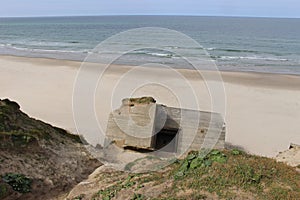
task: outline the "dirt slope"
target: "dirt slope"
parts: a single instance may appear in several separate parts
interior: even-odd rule
[[[50,125],[38,120],[31,118],[20,110],[20,106],[16,103],[6,99],[7,100],[0,100],[0,177],[0,199],[55,199],[69,191],[75,185],[84,179],[98,167],[101,165],[99,161],[92,158],[86,150],[79,137],[71,134],[62,129]],[[27,186],[31,188],[27,192],[25,189]],[[16,190],[23,191],[18,193]],[[15,183],[15,187],[11,186]],[[21,175],[24,175],[23,179]]]

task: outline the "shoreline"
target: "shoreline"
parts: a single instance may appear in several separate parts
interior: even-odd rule
[[[2,54],[0,54],[0,58],[11,58],[29,60],[43,60],[48,61],[54,65],[56,65],[53,63],[65,62],[72,63],[77,65],[79,63],[83,63],[84,61],[73,60],[69,59],[50,58],[44,57],[30,57],[14,55]],[[279,73],[265,72],[247,71],[243,71],[225,70],[219,70],[219,72],[237,73],[245,73],[254,74],[273,75],[280,75],[293,76],[300,77],[300,74],[286,73]],[[114,64],[114,66],[125,66],[129,67],[136,66],[136,65]],[[182,70],[195,71],[194,69],[180,68],[172,68],[178,70]],[[213,70],[200,70],[202,71],[206,71],[213,72]],[[146,67],[144,66],[138,66],[141,67]],[[157,67],[155,68],[159,68],[161,67]],[[100,63],[103,64],[104,66],[104,63]]]
[[[236,72],[221,71],[226,93],[226,114],[225,119],[227,126],[226,142],[243,147],[250,153],[265,156],[274,157],[281,151],[288,149],[290,143],[300,144],[300,137],[299,133],[300,127],[299,121],[300,117],[300,76],[275,74]],[[73,117],[72,101],[73,87],[81,62],[53,59],[6,56],[0,56],[0,99],[8,98],[17,102],[21,105],[21,109],[32,117],[40,119],[55,126],[63,128],[73,133],[77,133]],[[97,117],[101,120],[100,125],[106,128],[106,122],[112,105],[101,104],[103,97],[109,97],[121,75],[133,68],[132,66],[120,66],[109,69],[105,81],[106,85],[103,90],[98,89],[95,93]],[[201,100],[201,110],[210,110],[210,100],[203,80],[199,80],[199,75],[195,74],[195,70],[181,69],[175,69],[183,74],[195,89],[197,97]],[[161,103],[169,106],[178,107],[177,99],[172,92],[157,86],[139,88],[134,94],[135,96],[152,95]],[[137,67],[138,75],[135,79],[146,79],[154,76],[163,80],[170,71],[158,68]],[[187,89],[177,79],[168,77],[168,81],[181,93]],[[125,83],[121,87],[127,88],[129,83]],[[212,71],[205,71],[205,73],[217,73]],[[122,103],[118,99],[117,104]]]
[[[294,74],[267,73],[266,72],[242,71],[218,70],[220,71],[206,70],[202,70],[199,72],[216,73],[220,73],[220,74],[225,82],[229,83],[246,85],[247,86],[264,86],[270,88],[277,89],[300,90],[300,75]],[[4,59],[17,61],[22,62],[27,62],[29,61],[34,64],[40,64],[50,66],[67,66],[72,67],[79,68],[83,62],[79,61],[69,60],[65,59],[47,58],[27,57],[23,56],[5,55],[0,55],[0,59]],[[196,71],[192,69],[188,69],[172,68],[175,70],[180,72],[193,74]],[[120,67],[131,68],[136,66],[124,65],[117,65],[115,64],[111,66]],[[286,78],[291,78],[295,82],[286,83]],[[156,67],[153,69],[162,69],[164,68]],[[150,68],[143,66],[137,66],[143,68]],[[106,64],[101,63],[99,64],[105,66]],[[197,75],[196,78],[200,78]],[[115,70],[118,71],[118,69]]]

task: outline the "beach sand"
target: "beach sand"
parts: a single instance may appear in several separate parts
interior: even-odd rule
[[[249,152],[254,154],[272,157],[289,148],[290,143],[300,144],[300,76],[256,73],[228,72],[221,72],[225,90],[226,98],[225,106],[226,110],[225,118],[227,131],[226,142],[242,147]],[[72,110],[72,100],[73,88],[81,62],[48,59],[5,56],[0,56],[0,99],[8,98],[19,103],[23,111],[34,117],[76,133]],[[185,108],[195,109],[193,102],[186,94],[191,90],[189,84],[183,84],[182,78],[172,74],[171,70],[145,67],[134,68],[127,66],[114,66],[107,71],[105,77],[100,81],[95,94],[96,103],[95,108],[101,127],[105,128],[109,112],[120,105],[122,98],[128,97],[126,90],[134,86],[138,87],[132,94],[138,96],[151,95],[160,103],[170,106],[181,106]],[[200,100],[200,109],[210,111],[211,107],[210,97],[205,84],[193,70],[176,70],[184,77],[194,90],[195,94]],[[157,81],[163,80],[169,88],[154,84],[139,86],[144,80],[152,80]],[[187,97],[185,103],[181,104],[175,96]],[[110,103],[112,91],[114,92],[112,107]],[[209,74],[214,72],[204,72]]]

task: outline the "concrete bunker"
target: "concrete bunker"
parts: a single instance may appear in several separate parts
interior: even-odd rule
[[[123,99],[121,107],[113,111],[109,117],[106,134],[107,143],[113,143],[122,148],[127,148],[148,151],[154,151],[158,150],[173,153],[178,153],[187,152],[193,150],[199,150],[202,148],[204,143],[214,149],[223,149],[225,144],[225,125],[223,117],[217,113],[185,109],[169,107],[161,104],[157,104],[155,100],[151,97],[143,97],[141,98],[133,98]]]

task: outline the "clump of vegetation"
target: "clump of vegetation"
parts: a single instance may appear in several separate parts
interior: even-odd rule
[[[207,167],[211,166],[213,162],[225,163],[227,160],[227,156],[218,150],[214,150],[212,151],[206,155],[203,155],[203,153],[193,152],[190,153],[187,157],[187,158],[181,161],[181,165],[178,171],[176,172],[175,177],[176,178],[182,177],[184,175],[190,170],[188,169],[195,169],[201,167]]]
[[[126,179],[125,181],[121,181],[117,182],[117,184],[111,186],[105,189],[102,189],[98,191],[99,192],[94,195],[94,199],[95,199],[100,196],[101,196],[103,200],[109,200],[116,196],[120,190],[121,191],[123,189],[127,189],[133,187],[135,184],[136,186],[136,181],[132,180],[135,176],[133,175],[129,175]]]
[[[34,141],[36,141],[36,138],[30,135],[24,134],[11,134],[11,139],[15,147],[16,146],[25,146],[29,144]]]
[[[239,155],[243,154],[243,152],[237,149],[233,149],[232,151],[231,149],[231,154],[234,155]]]
[[[131,98],[128,100],[132,103],[147,104],[152,103],[156,103],[156,100],[152,97],[142,97],[140,98]]]
[[[31,191],[31,187],[32,181],[31,179],[22,174],[7,173],[2,177],[3,181],[11,186],[13,190],[18,192],[21,193],[27,193]]]

